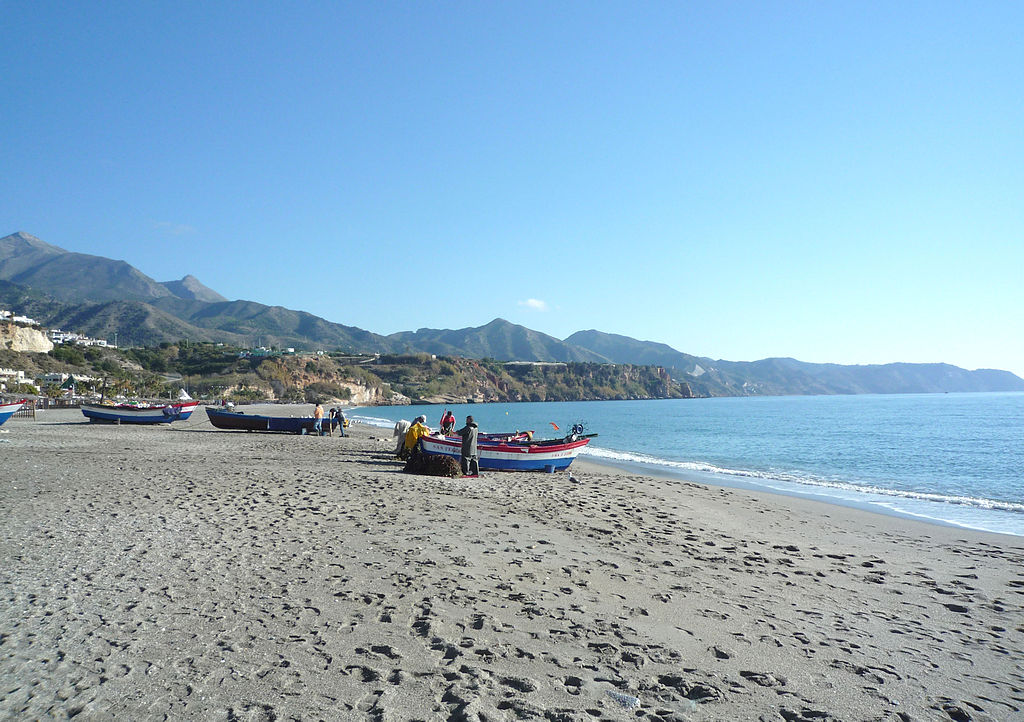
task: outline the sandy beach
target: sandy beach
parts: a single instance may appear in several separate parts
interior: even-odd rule
[[[160,427],[90,425],[78,411],[40,411],[37,420],[11,420],[0,432],[0,713],[3,719],[406,720],[1024,720],[1024,539],[907,521],[814,502],[633,475],[578,461],[570,474],[485,473],[481,479],[443,479],[402,474],[389,431],[357,425],[349,438],[216,431],[200,409],[190,420]],[[298,415],[312,407],[284,407]]]

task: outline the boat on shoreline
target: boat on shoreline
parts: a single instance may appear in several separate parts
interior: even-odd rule
[[[13,416],[18,411],[19,411],[26,402],[24,399],[19,401],[4,403],[0,403],[0,425],[1,425]]]
[[[525,439],[519,440],[489,439],[481,435],[478,441],[479,470],[524,471],[554,471],[567,469],[579,453],[596,434],[580,435],[575,433],[562,439],[535,441]],[[437,436],[425,436],[420,439],[420,449],[427,454],[450,456],[457,460],[461,458],[461,439]]]
[[[242,412],[212,407],[206,407],[206,412],[211,423],[215,427],[222,430],[266,431],[288,433],[313,433],[315,420],[313,416],[294,417],[272,416],[256,414],[247,414]],[[322,418],[322,427],[324,431],[333,430],[340,425],[340,419],[327,416]]]
[[[82,404],[81,409],[84,416],[94,423],[129,424],[155,424],[168,423],[188,419],[200,402],[193,400],[166,404]]]

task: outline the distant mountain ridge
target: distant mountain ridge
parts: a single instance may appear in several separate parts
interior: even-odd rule
[[[173,295],[183,299],[195,300],[209,302],[226,302],[228,299],[204,285],[197,279],[190,274],[177,281],[164,282],[162,285],[170,291]]]
[[[688,382],[697,394],[709,396],[772,395],[927,393],[986,391],[1024,391],[1024,380],[1007,371],[984,369],[971,371],[943,363],[923,364],[895,363],[880,365],[851,365],[806,363],[790,358],[772,358],[751,362],[735,362],[688,355],[664,345],[591,330],[575,333],[565,340],[601,354],[617,363],[656,364],[672,369],[675,376]]]
[[[157,282],[125,262],[92,255],[70,252],[52,245],[24,232],[17,232],[0,239],[0,279],[24,286],[41,290],[58,300],[79,302],[84,301],[115,301],[134,300],[149,301],[170,296],[211,302],[226,301],[224,297],[208,288],[189,274],[179,281]]]
[[[513,360],[555,362],[608,362],[608,358],[600,354],[499,318],[481,327],[455,330],[421,329],[414,332],[401,332],[389,335],[387,339],[410,349],[439,355],[460,356],[471,358],[493,358],[497,360]]]
[[[596,330],[589,330],[577,332],[566,338],[565,342],[587,349],[602,356],[613,363],[638,363],[668,367],[692,372],[701,362],[706,360],[677,351],[666,344],[639,340],[620,335],[601,332]]]
[[[481,327],[458,329],[418,329],[384,336],[356,327],[331,322],[308,313],[244,300],[230,301],[189,274],[177,281],[157,282],[123,261],[66,251],[21,231],[0,239],[0,305],[10,305],[47,325],[112,340],[116,334],[120,345],[150,345],[187,338],[247,345],[334,349],[365,353],[419,353],[508,361],[616,363],[664,367],[699,395],[708,396],[982,391],[1024,391],[1024,380],[1009,372],[996,370],[970,371],[946,364],[893,364],[862,366],[805,363],[785,357],[749,362],[735,362],[688,355],[667,345],[594,330],[579,331],[562,340],[499,318]]]
[[[246,301],[229,301],[188,274],[181,281],[157,282],[123,261],[65,251],[21,231],[0,239],[0,300],[30,297],[28,307],[38,321],[112,341],[115,331],[121,344],[148,345],[185,338],[212,341],[226,341],[245,346],[252,345],[343,348],[363,352],[390,351],[385,337],[353,327],[335,324],[308,313]]]

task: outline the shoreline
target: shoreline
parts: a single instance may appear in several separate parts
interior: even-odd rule
[[[718,484],[695,478],[690,478],[652,471],[636,471],[624,465],[578,457],[571,468],[577,468],[600,474],[625,474],[630,476],[651,478],[674,484],[701,486],[710,491],[717,489],[726,490],[749,496],[760,503],[787,509],[801,509],[803,514],[827,517],[839,515],[853,523],[870,524],[894,531],[902,530],[916,535],[967,536],[977,541],[1001,542],[1024,546],[1024,536],[965,527],[928,518],[917,518],[911,515],[893,511],[889,512],[850,504],[843,504],[826,497],[821,499],[778,491],[760,489],[749,486]]]
[[[867,502],[849,501],[842,498],[809,491],[774,489],[766,489],[755,483],[726,480],[710,473],[702,475],[695,472],[675,472],[644,468],[641,464],[621,463],[603,459],[598,460],[581,455],[575,462],[622,473],[652,477],[678,483],[692,483],[710,487],[736,490],[753,494],[797,500],[808,503],[857,511],[867,515],[899,519],[908,522],[1012,539],[1019,542],[1024,540],[1024,535],[978,528],[903,511],[881,507]]]
[[[805,490],[796,482],[775,482],[781,484],[787,484],[794,488],[770,488],[767,483],[761,484],[725,474],[660,468],[639,462],[596,457],[584,451],[577,458],[573,465],[581,463],[593,464],[608,471],[634,475],[649,476],[679,483],[695,483],[717,488],[723,488],[818,503],[830,507],[858,510],[867,514],[900,519],[905,521],[1011,538],[1019,540],[1024,539],[1024,531],[1017,533],[995,530],[903,510],[886,507],[880,503],[873,503],[870,491],[851,490],[851,494],[864,494],[864,499],[849,499],[837,494],[823,493],[818,487],[808,486]],[[373,407],[363,407],[350,409],[356,412],[362,411],[364,416],[370,416]],[[391,428],[369,422],[367,426],[383,430]],[[939,505],[940,501],[917,500],[922,503]],[[898,503],[903,497],[892,496],[893,503]]]
[[[478,480],[407,475],[393,458],[391,430],[356,423],[347,438],[215,431],[203,414],[161,427],[91,425],[77,412],[49,411],[5,425],[0,503],[0,718],[58,717],[125,718],[432,720],[536,719],[540,722],[743,720],[1009,719],[1024,708],[1024,542],[1018,538],[900,520],[822,503],[614,471],[577,460],[570,474],[493,472]]]

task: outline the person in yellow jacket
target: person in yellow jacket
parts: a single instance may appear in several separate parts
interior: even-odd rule
[[[426,425],[426,417],[422,415],[416,418],[405,435],[404,453],[406,457],[415,449],[421,437],[431,434],[430,430]]]

